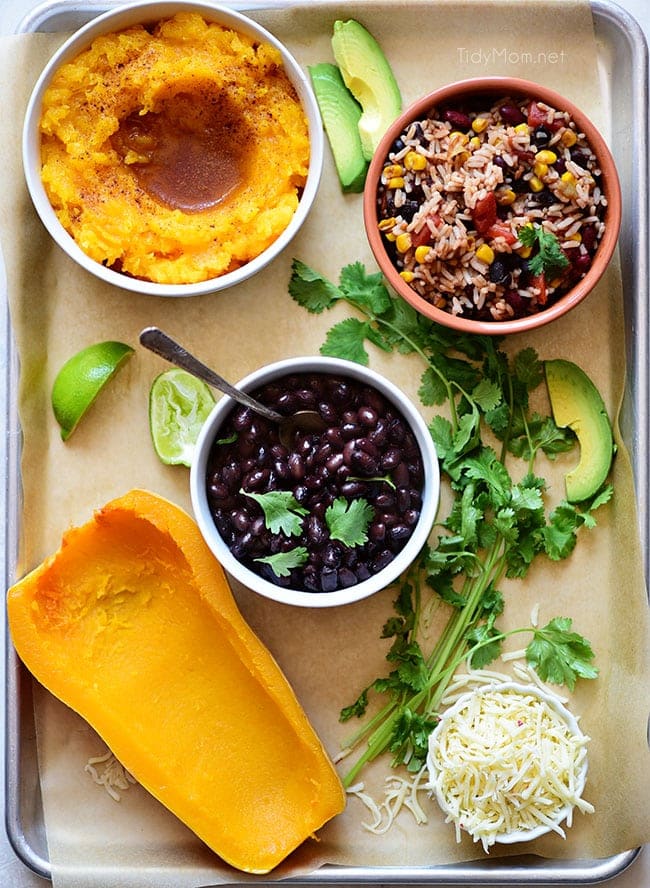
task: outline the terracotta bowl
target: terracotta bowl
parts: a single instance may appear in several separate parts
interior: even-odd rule
[[[174,297],[193,296],[225,289],[246,280],[267,266],[291,241],[305,221],[317,192],[322,171],[324,138],[319,110],[308,76],[283,44],[264,28],[242,13],[204,0],[137,0],[118,6],[94,18],[70,36],[47,63],[34,88],[27,107],[23,130],[23,163],[27,186],[34,206],[44,225],[57,244],[80,266],[105,282],[124,289],[153,296]],[[95,39],[140,24],[146,25],[171,18],[179,12],[197,12],[205,19],[246,35],[256,41],[272,45],[280,52],[284,69],[298,96],[307,118],[310,144],[310,160],[308,174],[297,209],[286,227],[271,245],[258,255],[236,269],[210,279],[194,283],[158,283],[131,277],[90,258],[61,224],[50,202],[41,178],[40,139],[39,125],[44,95],[57,70],[89,47]]]
[[[364,192],[364,220],[369,243],[382,272],[393,290],[424,316],[440,324],[463,332],[490,335],[518,333],[538,328],[562,316],[584,300],[602,276],[616,247],[621,221],[621,191],[615,163],[602,135],[585,114],[571,102],[556,92],[533,82],[511,77],[485,77],[456,82],[438,89],[416,101],[389,127],[375,153],[370,165]],[[536,313],[505,320],[474,319],[453,314],[445,309],[435,307],[402,278],[388,251],[385,237],[377,227],[380,220],[378,193],[382,172],[394,143],[410,123],[424,118],[435,107],[462,104],[486,96],[486,108],[502,97],[526,97],[543,102],[560,111],[568,112],[580,132],[584,134],[597,160],[601,173],[600,185],[607,201],[604,218],[605,228],[588,270],[570,289]]]

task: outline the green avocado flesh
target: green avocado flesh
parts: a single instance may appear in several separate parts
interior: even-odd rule
[[[363,153],[358,125],[361,117],[361,108],[345,86],[340,71],[334,64],[322,63],[309,67],[309,72],[341,185],[344,191],[357,193],[363,191],[368,165]]]
[[[558,359],[544,362],[546,381],[554,419],[558,427],[570,427],[577,436],[580,448],[580,459],[577,466],[565,476],[566,495],[569,502],[581,502],[596,494],[605,481],[610,469],[614,451],[612,429],[602,397],[592,381],[582,369],[570,361]]]
[[[363,154],[367,161],[371,159],[381,138],[389,126],[402,110],[402,101],[400,91],[390,66],[381,48],[373,36],[356,20],[343,21],[337,20],[333,25],[332,47],[335,59],[345,84],[362,108],[359,129]]]

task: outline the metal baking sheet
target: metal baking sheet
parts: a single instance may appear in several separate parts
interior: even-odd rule
[[[627,384],[620,425],[633,460],[641,537],[647,573],[650,551],[648,443],[650,439],[648,388],[649,371],[648,264],[649,255],[648,210],[648,51],[643,32],[633,16],[607,0],[592,0],[601,81],[606,107],[610,109],[610,143],[618,165],[624,200],[620,247],[626,321]],[[618,875],[634,861],[640,849],[597,860],[547,860],[527,855],[503,860],[480,860],[465,864],[414,868],[324,867],[309,876],[290,881],[296,884],[357,884],[506,885],[525,883],[539,885],[596,884]],[[7,698],[6,729],[6,826],[9,839],[18,857],[36,874],[50,880],[51,874],[39,784],[31,678],[17,659],[5,627]],[[21,435],[16,400],[19,366],[5,298],[1,336],[6,346],[5,373],[0,385],[2,402],[4,483],[0,485],[0,507],[6,518],[5,589],[14,581],[20,530],[21,481],[20,476]],[[61,32],[73,30],[116,3],[109,0],[51,0],[36,7],[18,26],[21,33],[38,31]],[[300,6],[295,0],[243,0],[224,4],[245,11],[273,7]]]

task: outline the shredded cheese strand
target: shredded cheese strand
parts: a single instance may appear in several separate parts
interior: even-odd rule
[[[119,802],[122,798],[119,791],[125,791],[137,783],[136,779],[127,771],[110,750],[103,754],[89,758],[84,769],[96,784],[103,787],[112,799]],[[96,765],[103,765],[101,772]]]

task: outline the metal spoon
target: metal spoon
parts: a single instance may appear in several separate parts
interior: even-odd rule
[[[141,345],[173,364],[183,369],[279,426],[279,439],[286,446],[290,446],[295,431],[318,432],[325,430],[326,423],[316,410],[300,410],[289,416],[284,416],[254,399],[242,390],[237,388],[205,365],[159,328],[152,326],[142,330],[139,337]]]

